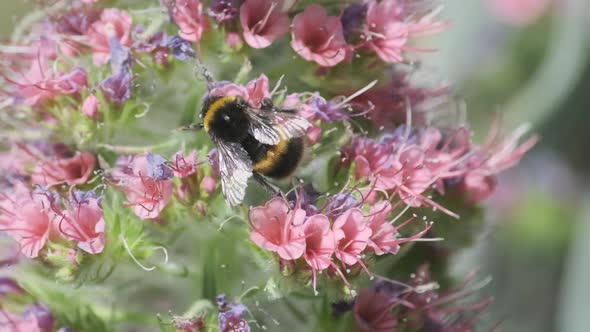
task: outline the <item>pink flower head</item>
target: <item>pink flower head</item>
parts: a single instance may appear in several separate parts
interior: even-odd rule
[[[435,33],[444,30],[446,23],[442,22],[432,22],[432,12],[427,10],[421,11],[416,10],[405,2],[394,0],[385,0],[378,2],[375,0],[370,0],[368,6],[365,30],[363,35],[366,41],[365,45],[372,49],[384,62],[398,62],[403,61],[402,52],[406,50],[415,50],[408,47],[407,44],[410,37],[414,35],[421,35]]]
[[[394,161],[392,156],[393,152],[392,147],[382,143],[380,143],[368,138],[355,137],[352,143],[344,152],[344,163],[354,162],[356,165],[355,175],[357,179],[367,179],[371,182],[375,181],[376,187],[382,189],[390,188],[392,185],[388,180],[390,176],[389,171]]]
[[[52,22],[54,23],[57,34],[61,37],[59,41],[59,49],[65,55],[71,57],[76,57],[86,52],[90,49],[87,38],[87,34],[90,29],[91,25],[99,19],[102,10],[91,6],[72,6],[72,8],[58,17],[53,18]]]
[[[176,0],[171,7],[171,16],[174,22],[180,27],[179,36],[186,40],[194,42],[199,42],[201,38],[206,25],[205,18],[203,14],[202,3],[198,0]]]
[[[118,169],[113,172],[113,177],[117,182],[116,186],[125,192],[129,207],[133,206],[134,213],[142,219],[153,219],[158,217],[160,213],[168,203],[172,195],[173,187],[171,179],[173,175],[162,157],[151,154],[138,155],[128,158],[120,158],[117,163]]]
[[[92,94],[90,94],[84,101],[82,105],[82,113],[86,115],[88,117],[92,119],[96,119],[98,115],[98,110],[100,106],[100,102],[96,96]]]
[[[59,228],[63,235],[69,239],[77,242],[80,249],[91,254],[97,254],[103,251],[105,244],[105,221],[103,217],[103,211],[99,204],[99,200],[93,192],[86,193],[80,192],[75,192],[71,202],[72,208],[63,212],[62,217],[58,224]]]
[[[228,32],[225,39],[226,43],[230,48],[234,50],[238,50],[242,47],[243,43],[243,41],[239,33],[235,32]]]
[[[392,180],[393,188],[398,188],[400,197],[409,205],[416,207],[420,206],[422,202],[421,194],[428,189],[429,185],[433,182],[434,176],[429,169],[424,166],[424,153],[421,148],[415,145],[411,145],[406,147],[399,153],[399,157],[396,161],[395,166],[391,168],[389,173],[393,176],[387,180]]]
[[[37,319],[33,313],[27,313],[23,315],[16,315],[12,314],[4,309],[5,308],[0,308],[0,327],[2,331],[11,332],[19,332],[23,331],[32,332],[43,332],[39,327],[39,323]]]
[[[215,191],[215,187],[216,189],[217,182],[213,177],[209,176],[205,176],[201,181],[200,185],[201,189],[202,190],[208,194],[213,194]]]
[[[396,330],[397,323],[397,319],[391,312],[395,302],[392,295],[375,287],[362,290],[354,302],[353,313],[356,327],[359,332],[390,332]]]
[[[0,230],[7,234],[20,244],[20,252],[27,257],[36,258],[41,250],[52,235],[52,231],[54,220],[56,215],[50,208],[52,203],[46,195],[36,192],[31,192],[19,185],[10,196],[4,194],[0,199]]]
[[[27,153],[18,145],[14,143],[9,151],[3,152],[0,153],[0,171],[4,176],[17,175],[25,175],[28,169],[37,162],[37,158],[31,154]]]
[[[89,43],[93,50],[93,58],[94,64],[98,66],[106,64],[110,60],[111,54],[111,44],[108,40],[112,38],[118,40],[119,44],[125,46],[130,47],[132,43],[130,33],[132,25],[132,17],[124,11],[109,8],[102,11],[100,19],[92,24],[87,34],[88,35]]]
[[[262,74],[256,79],[248,82],[246,86],[239,85],[232,83],[221,82],[210,91],[208,95],[215,96],[238,96],[243,98],[255,107],[260,107],[262,102],[266,98],[270,98],[269,85],[269,81],[266,75]]]
[[[392,207],[390,203],[386,201],[381,201],[371,208],[370,215],[371,216],[368,225],[372,232],[372,233],[367,246],[371,247],[377,255],[381,255],[385,253],[390,253],[394,254],[398,252],[400,247],[397,238],[398,233],[396,228],[390,224],[387,218],[392,213]]]
[[[184,156],[184,153],[181,151],[176,152],[172,158],[172,161],[170,167],[173,171],[175,176],[181,178],[186,178],[196,173],[198,169],[197,155],[197,151],[193,150],[188,156]]]
[[[335,250],[335,242],[334,233],[331,229],[329,220],[325,215],[320,214],[309,217],[305,222],[303,229],[305,240],[305,247],[304,258],[307,263],[312,269],[312,278],[314,291],[316,288],[317,271],[323,270],[329,267],[332,263],[331,257]]]
[[[269,46],[274,40],[287,34],[289,30],[289,18],[286,12],[283,11],[283,0],[245,0],[240,9],[240,21],[243,31],[244,39],[248,45],[254,48],[264,48]]]
[[[302,256],[305,251],[306,240],[304,235],[303,226],[306,215],[305,211],[301,209],[291,209],[286,201],[281,198],[275,198],[267,202],[264,206],[252,208],[249,213],[249,217],[250,223],[253,229],[250,235],[251,240],[263,249],[273,252],[277,252],[282,259],[289,260],[294,260]]]
[[[368,225],[362,212],[357,207],[346,211],[336,219],[333,225],[333,229],[337,246],[335,253],[337,258],[343,263],[347,265],[354,265],[361,262],[361,254],[368,244],[372,232]]]
[[[76,185],[83,184],[87,182],[95,167],[96,162],[96,158],[93,154],[86,152],[70,157],[57,157],[55,160],[41,161],[32,173],[32,183],[46,186],[50,186],[65,182],[71,185]]]
[[[341,21],[337,16],[328,16],[325,9],[319,5],[314,4],[306,7],[304,11],[294,17],[293,23],[291,47],[301,56],[308,61],[313,61],[324,67],[330,67],[339,63],[345,59],[347,45],[344,39]]]
[[[30,61],[30,66],[27,72],[12,78],[5,77],[11,84],[10,88],[23,104],[29,106],[35,106],[63,94],[75,94],[87,86],[87,73],[82,67],[76,67],[70,72],[63,72],[59,73],[54,71],[45,52],[39,51],[37,55]]]
[[[535,146],[538,141],[538,137],[534,136],[519,145],[519,140],[528,130],[527,126],[522,126],[516,130],[509,137],[502,137],[498,123],[491,130],[487,141],[480,152],[467,160],[465,176],[462,183],[462,190],[469,195],[468,201],[473,202],[480,201],[488,197],[493,191],[496,182],[495,175],[503,171],[516,165],[521,160],[525,153]]]

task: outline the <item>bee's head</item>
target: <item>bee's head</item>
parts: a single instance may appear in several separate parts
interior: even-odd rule
[[[247,115],[244,111],[244,107],[248,107],[246,103],[242,98],[233,96],[210,96],[205,99],[201,115],[203,122],[204,129],[209,133],[213,134],[220,139],[232,142],[240,142],[248,135],[249,119]]]

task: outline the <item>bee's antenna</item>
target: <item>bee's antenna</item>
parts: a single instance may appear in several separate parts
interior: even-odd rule
[[[197,131],[203,129],[204,126],[203,123],[194,123],[187,126],[182,127],[175,129],[178,131]]]
[[[194,72],[197,77],[201,77],[205,79],[207,82],[207,90],[211,90],[215,81],[211,73],[202,62],[198,57],[195,57],[195,65],[193,68]]]

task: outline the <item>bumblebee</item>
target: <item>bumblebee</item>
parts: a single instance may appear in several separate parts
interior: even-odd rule
[[[308,121],[297,114],[297,110],[276,108],[271,99],[264,99],[260,108],[256,108],[243,98],[234,96],[207,96],[204,101],[200,116],[202,123],[198,125],[206,131],[218,149],[218,157],[222,188],[226,201],[231,205],[238,205],[244,198],[248,180],[252,176],[265,190],[276,193],[276,189],[266,181],[265,177],[278,179],[287,177],[295,171],[303,156],[304,150],[303,136],[310,125]]]

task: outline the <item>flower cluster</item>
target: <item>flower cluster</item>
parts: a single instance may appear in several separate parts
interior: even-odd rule
[[[467,196],[468,201],[474,202],[483,200],[493,192],[496,174],[516,164],[528,150],[536,144],[538,137],[533,137],[519,145],[519,139],[526,131],[519,129],[513,134],[505,138],[500,135],[499,128],[493,128],[487,143],[480,147],[470,141],[471,133],[467,128],[458,128],[446,133],[432,127],[417,130],[402,126],[389,134],[384,135],[378,139],[355,137],[350,145],[342,151],[342,160],[344,165],[354,164],[354,175],[357,180],[369,183],[376,191],[384,191],[391,195],[397,195],[407,204],[414,207],[425,205],[442,210],[451,215],[455,215],[435,202],[429,193],[431,188],[443,196],[448,190],[457,188]]]
[[[407,283],[384,280],[377,280],[372,287],[362,290],[351,305],[346,308],[352,310],[357,330],[362,332],[375,331],[389,331],[406,328],[413,330],[469,331],[475,330],[477,320],[493,300],[489,297],[467,303],[459,303],[472,296],[475,291],[483,286],[472,283],[475,274],[470,274],[460,286],[445,292],[438,292],[439,284],[432,282],[427,264],[422,265]],[[338,314],[342,314],[341,309]]]
[[[406,324],[410,329],[467,330],[486,305],[450,306],[450,302],[468,291],[437,292],[425,267],[406,283],[386,282],[376,262],[424,261],[407,242],[442,241],[433,222],[445,213],[454,217],[493,194],[498,173],[517,164],[538,140],[534,137],[521,141],[526,132],[524,127],[507,136],[496,124],[484,144],[474,144],[470,127],[449,120],[440,126],[438,108],[452,103],[451,88],[429,76],[422,85],[414,78],[421,60],[409,59],[406,53],[427,51],[413,46],[414,37],[444,31],[450,24],[438,18],[436,1],[409,0],[317,1],[269,0],[161,0],[157,7],[122,9],[123,1],[83,0],[41,5],[0,47],[0,108],[2,112],[0,154],[0,233],[19,246],[17,255],[0,259],[0,267],[17,265],[0,280],[0,331],[52,331],[65,324],[81,331],[117,330],[131,318],[139,330],[152,329],[153,305],[176,307],[177,295],[166,288],[194,287],[201,296],[182,316],[173,316],[170,325],[181,331],[249,331],[257,318],[248,308],[264,313],[266,301],[290,296],[294,288],[281,284],[278,273],[309,284],[318,297],[303,297],[292,306],[308,301],[314,308],[321,289],[323,304],[343,296],[359,331],[390,331]],[[239,96],[260,112],[292,112],[281,121],[292,121],[295,113],[311,123],[306,132],[282,133],[278,146],[258,141],[253,123],[247,138],[226,150],[212,132],[181,131],[174,128],[195,129],[201,101],[210,96]],[[227,208],[220,185],[232,180],[224,170],[232,158],[242,158],[248,174],[268,191],[279,190],[271,199],[252,184],[244,200],[254,206]],[[293,139],[297,140],[298,186],[257,175],[254,157],[259,151],[270,162],[291,152]],[[94,281],[97,292],[125,294],[129,280],[137,280],[139,300],[105,309],[103,303],[72,286]],[[147,272],[158,269],[157,278],[173,275],[179,284],[159,283],[163,292],[146,292]],[[235,301],[218,294],[220,289],[232,290],[254,283]],[[355,292],[363,276],[380,279],[372,288]],[[107,280],[117,265],[125,265],[125,273]],[[162,265],[152,254],[158,249],[166,255]],[[277,262],[281,271],[268,271],[268,261]],[[79,296],[81,301],[62,301],[69,294]],[[245,152],[220,158],[218,153]],[[200,70],[206,85],[193,75]],[[243,301],[252,296],[255,307]],[[324,316],[309,321],[327,322]],[[266,108],[270,100],[277,109]]]
[[[55,242],[63,240],[75,242],[80,249],[91,254],[97,254],[103,251],[105,244],[105,223],[99,197],[93,192],[86,192],[74,191],[67,201],[62,202],[58,193],[42,189],[30,190],[20,183],[8,194],[3,194],[0,203],[0,230],[7,234],[20,244],[20,252],[29,257],[37,257],[42,249],[46,247],[47,242]]]
[[[432,225],[428,224],[424,230],[410,237],[402,238],[397,231],[415,218],[411,217],[394,227],[394,222],[401,218],[401,214],[389,219],[394,209],[401,205],[402,201],[394,207],[387,201],[380,202],[371,207],[367,214],[361,208],[363,204],[350,193],[335,195],[329,198],[321,208],[316,207],[315,197],[301,189],[302,200],[296,201],[294,208],[283,198],[274,198],[262,206],[252,208],[249,213],[249,219],[252,230],[250,237],[252,241],[265,250],[276,253],[282,262],[297,266],[297,260],[305,263],[307,270],[311,270],[311,276],[313,287],[316,292],[317,273],[327,269],[341,277],[347,287],[351,287],[341,270],[363,269],[370,274],[363,262],[363,257],[372,252],[378,255],[398,253],[400,244],[422,237]]]
[[[56,326],[59,326],[52,312],[44,305],[40,303],[31,303],[26,292],[14,279],[7,277],[0,277],[0,300],[6,297],[19,299],[26,304],[22,310],[17,314],[0,306],[0,330],[9,332],[13,331],[42,332],[52,332]],[[67,331],[67,328],[63,327],[59,331]]]
[[[173,155],[170,161],[159,155],[151,153],[129,156],[123,156],[118,159],[116,165],[111,174],[114,186],[125,193],[127,200],[126,205],[132,207],[135,214],[142,219],[156,219],[164,209],[170,201],[174,194],[183,202],[190,203],[198,199],[203,199],[215,192],[217,185],[217,180],[210,174],[210,170],[199,166],[197,159],[197,151],[192,151],[187,157],[180,151]],[[177,183],[173,182],[174,178],[179,179]],[[202,210],[202,205],[198,204]]]
[[[200,0],[182,0],[180,1],[164,1],[172,20],[179,26],[179,35],[188,41],[199,42],[205,30],[209,28],[208,16],[227,30],[227,40],[230,46],[240,45],[238,26],[240,27],[243,39],[250,47],[259,49],[268,47],[276,40],[291,32],[291,46],[295,52],[308,61],[314,62],[323,67],[332,67],[350,58],[356,50],[368,50],[375,53],[381,60],[392,63],[403,61],[403,51],[420,51],[407,45],[411,37],[439,32],[446,28],[447,22],[435,20],[436,10],[427,4],[411,4],[405,1],[391,0],[360,2],[340,8],[341,13],[330,14],[326,8],[318,4],[310,4],[301,12],[290,18],[292,2],[281,0],[248,0],[241,2],[228,0],[214,1],[205,11]],[[238,19],[240,24],[234,24]]]
[[[163,32],[148,34],[141,25],[133,25],[132,18],[126,11],[113,8],[100,9],[90,4],[77,2],[65,12],[52,16],[46,21],[32,28],[26,39],[31,41],[19,50],[18,56],[7,57],[1,75],[7,86],[2,92],[14,107],[28,106],[37,108],[48,116],[44,108],[57,101],[58,97],[67,95],[83,102],[78,111],[97,121],[100,107],[100,99],[96,95],[96,90],[100,90],[107,101],[119,106],[131,98],[134,78],[132,68],[139,56],[148,55],[156,64],[166,65],[170,56],[185,61],[195,54],[188,41],[176,36],[168,36]],[[111,62],[111,74],[101,81],[90,81],[87,69],[78,65],[71,65],[88,54],[91,55],[95,66],[101,67]],[[53,65],[57,60],[60,65]]]

